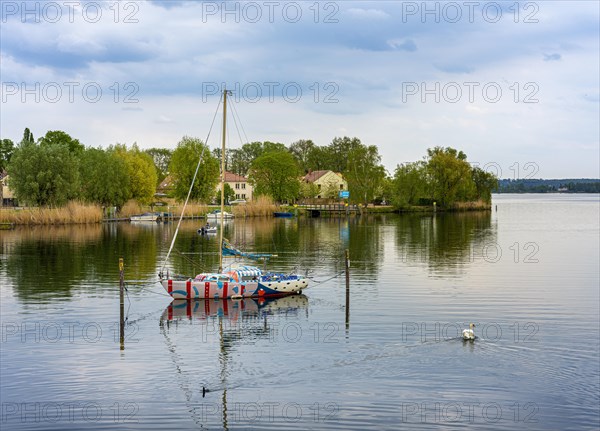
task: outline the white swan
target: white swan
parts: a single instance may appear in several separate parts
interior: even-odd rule
[[[469,329],[464,329],[462,332],[462,336],[464,340],[474,340],[475,338],[474,330],[472,329],[476,326],[475,325],[474,323],[470,323],[469,327],[471,328]]]

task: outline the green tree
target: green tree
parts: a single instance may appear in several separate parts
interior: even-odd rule
[[[280,143],[275,143],[268,141],[264,142],[254,142],[245,144],[239,149],[235,149],[228,152],[226,162],[226,169],[238,175],[247,176],[249,172],[252,162],[259,157],[268,152],[277,151],[288,151],[284,144]],[[216,149],[214,153],[220,157],[220,150]]]
[[[0,173],[2,173],[7,167],[15,148],[13,141],[9,139],[0,139]]]
[[[85,148],[78,140],[73,138],[65,132],[56,130],[58,131],[48,131],[45,136],[40,138],[38,142],[41,146],[58,145],[64,145],[68,148],[71,153],[81,154]]]
[[[254,187],[254,194],[271,196],[277,202],[292,201],[298,197],[300,189],[299,174],[299,169],[293,156],[286,150],[280,150],[278,151],[268,151],[253,161],[250,171],[250,180]]]
[[[326,147],[317,146],[315,145],[309,152],[307,156],[306,167],[304,168],[308,171],[330,170],[334,170],[334,166],[329,162],[330,154]]]
[[[311,153],[315,150],[316,146],[312,140],[300,140],[295,142],[290,145],[289,150],[296,160],[301,172],[306,173],[311,169],[310,164],[310,159]]]
[[[128,168],[124,158],[118,156],[116,152],[105,151],[101,149],[89,148],[84,151],[81,156],[80,170],[81,174],[81,198],[89,202],[93,202],[108,206],[116,206],[121,207],[131,195],[128,172]]]
[[[10,186],[19,201],[30,205],[49,206],[60,206],[66,204],[68,200],[78,197],[79,189],[79,160],[69,149],[67,145],[60,144],[48,145],[39,145],[32,142],[33,137],[27,128],[24,139],[15,150],[8,166],[8,172],[10,176]]]
[[[498,178],[493,174],[485,171],[478,167],[474,167],[471,172],[472,180],[474,184],[476,192],[475,198],[483,200],[489,203],[491,202],[491,192],[498,188]]]
[[[200,140],[196,138],[184,137],[178,144],[172,156],[169,171],[173,178],[175,186],[174,196],[182,201],[186,198],[197,166],[200,159],[200,164],[197,177],[192,190],[191,198],[199,201],[209,202],[215,194],[216,187],[219,182],[219,173],[220,171],[219,162],[211,153],[208,147]]]
[[[169,149],[163,148],[152,148],[144,151],[152,157],[154,164],[156,168],[158,177],[157,184],[159,184],[165,179],[169,172],[169,166],[173,151]]]
[[[34,143],[35,141],[33,135],[30,130],[29,128],[25,128],[24,131],[23,138],[21,142],[22,143]]]
[[[124,161],[127,168],[127,173],[129,180],[130,197],[137,200],[142,203],[150,203],[152,200],[156,191],[157,179],[157,172],[151,156],[139,149],[135,142],[129,150],[125,144],[118,144],[109,148],[109,152],[113,153]]]
[[[318,187],[315,183],[302,181],[300,183],[299,196],[300,198],[309,199],[315,198],[318,194],[319,190],[318,191]]]
[[[426,165],[424,161],[417,161],[419,162],[407,163],[397,166],[392,183],[392,188],[393,192],[391,198],[391,203],[400,208],[407,205],[418,205],[421,198],[427,197],[427,178]]]
[[[229,204],[231,200],[235,199],[235,193],[234,191],[228,183],[224,183],[224,200],[225,204]],[[220,185],[215,195],[215,202],[221,203],[220,202],[221,200],[221,196]]]
[[[347,180],[351,200],[367,204],[373,201],[378,194],[381,195],[386,175],[385,169],[381,164],[381,158],[375,145],[369,146],[361,145],[360,141],[352,145],[348,152],[347,159],[347,168],[343,175]]]
[[[323,155],[326,163],[324,169],[329,169],[335,172],[345,172],[349,167],[349,161],[352,150],[362,147],[360,139],[356,138],[343,137],[343,138],[336,137],[332,141],[326,148]]]
[[[427,150],[428,154],[427,169],[432,192],[432,197],[443,207],[450,207],[460,198],[464,198],[460,193],[461,190],[468,189],[471,178],[471,167],[466,160],[466,155],[461,151],[448,147],[437,147]]]

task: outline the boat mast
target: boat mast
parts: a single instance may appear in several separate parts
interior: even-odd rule
[[[224,223],[224,201],[225,193],[224,189],[225,175],[225,157],[226,135],[226,123],[227,101],[227,95],[228,91],[224,88],[223,97],[223,125],[222,136],[221,159],[221,194],[220,217],[221,226],[220,230],[219,253],[219,273],[223,272],[223,254],[222,249],[223,245]]]

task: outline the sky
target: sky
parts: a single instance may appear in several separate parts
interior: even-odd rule
[[[49,130],[63,130],[87,146],[104,147],[117,143],[137,144],[142,148],[174,148],[184,135],[207,139],[223,86],[233,91],[232,99],[240,124],[229,121],[230,148],[237,148],[247,141],[275,141],[288,145],[300,139],[310,139],[319,145],[328,145],[337,136],[359,137],[364,144],[377,146],[390,175],[399,164],[423,159],[428,147],[449,146],[465,151],[469,161],[504,178],[600,178],[600,2],[592,1],[481,2],[321,1],[50,1],[0,1],[0,78],[1,84],[0,137],[20,141],[27,126],[37,139]],[[217,148],[219,133],[215,125],[207,143]]]

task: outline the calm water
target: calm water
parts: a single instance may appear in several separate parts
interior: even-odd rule
[[[599,311],[600,202],[598,195],[500,195],[493,199],[498,211],[477,214],[380,216],[347,219],[237,220],[227,225],[227,237],[248,249],[279,254],[271,268],[309,270],[314,285],[302,295],[260,304],[254,301],[184,303],[171,305],[155,278],[174,229],[173,225],[118,225],[1,230],[0,291],[2,329],[1,358],[2,429],[136,429],[279,429],[596,429],[600,428]],[[184,274],[216,266],[216,240],[199,237],[192,222],[183,225],[170,269]],[[118,258],[124,256],[128,286],[126,305],[128,321],[124,350],[120,350],[117,333],[119,315]],[[343,268],[343,251],[351,250],[351,285],[349,321],[346,316]],[[457,337],[473,321],[478,339],[472,344]]]

